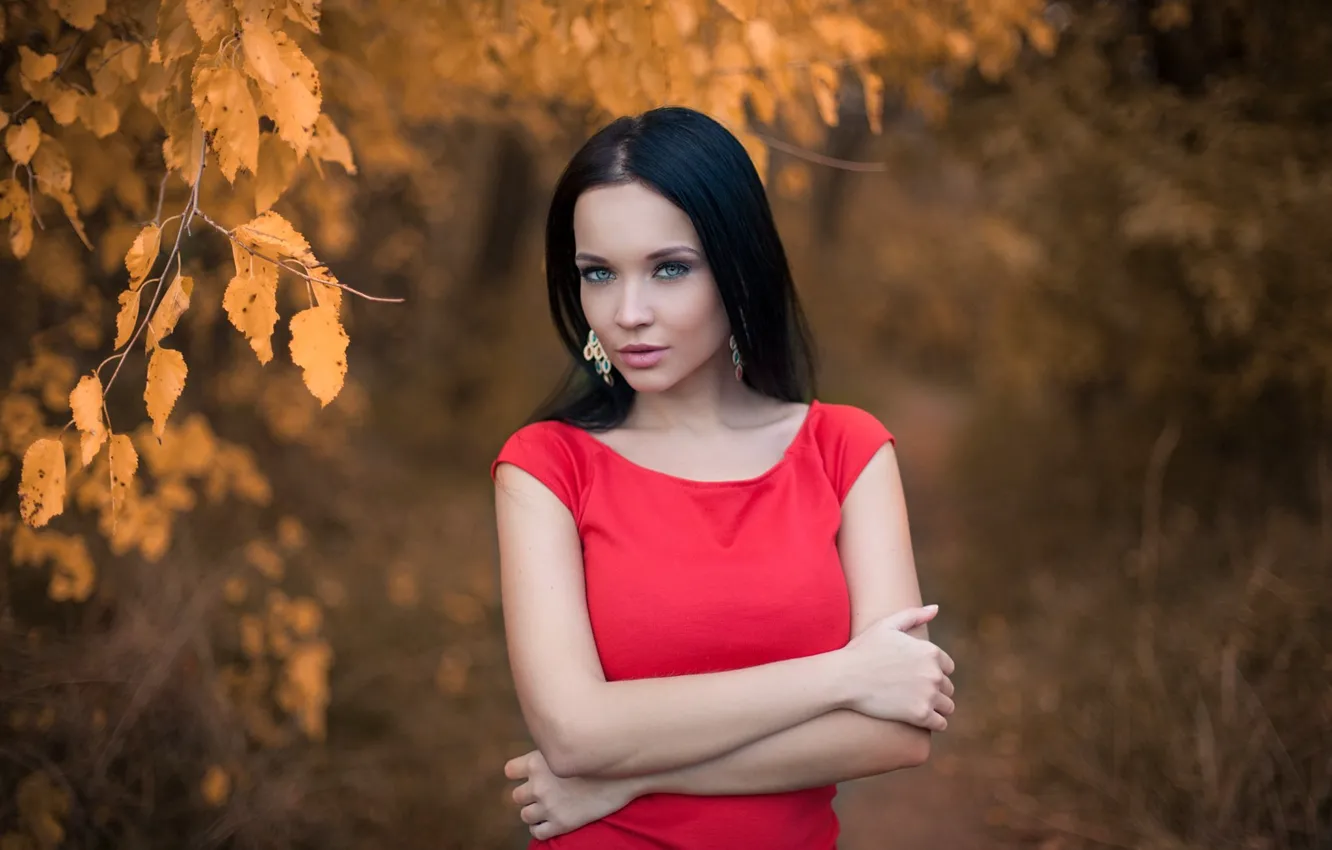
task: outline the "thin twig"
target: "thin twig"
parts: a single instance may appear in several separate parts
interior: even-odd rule
[[[167,259],[148,308],[130,340],[119,355],[120,359],[104,389],[104,395],[109,390],[138,338],[150,321],[166,280],[173,258],[177,263],[177,273],[180,274],[181,264],[179,250],[182,238],[192,216],[197,209],[199,191],[206,162],[207,134],[202,137],[198,168],[185,211],[181,214],[182,222],[178,229],[173,247]]]
[[[817,164],[854,172],[882,172],[888,170],[885,162],[858,162],[831,157],[799,147],[764,134],[750,131],[753,135],[772,148]]]
[[[310,275],[304,266],[294,266],[283,260],[275,260],[258,252],[237,238],[232,231],[217,223],[202,210],[196,210],[195,214],[227,237],[235,244],[243,249],[253,257],[267,262],[298,276],[311,283],[318,283],[328,286],[334,286],[369,301],[384,303],[403,303],[405,298],[398,298],[370,295],[338,281],[325,279]]]

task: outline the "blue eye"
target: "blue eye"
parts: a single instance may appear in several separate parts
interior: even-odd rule
[[[659,272],[669,270],[673,271],[665,277],[671,279],[681,277],[689,273],[690,269],[686,264],[676,261],[671,261],[661,265],[658,269]]]
[[[581,278],[589,283],[596,284],[604,283],[609,281],[609,270],[603,267],[588,267],[580,271]],[[601,273],[606,273],[607,277],[596,277]]]

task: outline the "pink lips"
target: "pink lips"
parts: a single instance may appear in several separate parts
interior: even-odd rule
[[[620,358],[626,366],[638,369],[650,368],[660,362],[666,353],[667,349],[663,347],[659,347],[636,344],[619,349]]]

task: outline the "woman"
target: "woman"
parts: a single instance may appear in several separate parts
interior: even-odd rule
[[[566,349],[585,361],[551,409],[510,437],[494,463],[505,623],[517,695],[538,749],[505,765],[536,846],[562,849],[829,850],[836,845],[835,783],[922,763],[952,709],[951,659],[923,637],[937,607],[921,608],[892,436],[871,415],[851,407],[811,401],[812,366],[794,286],[762,185],[742,145],[719,124],[692,109],[664,108],[608,124],[576,154],[558,183],[548,216],[546,270],[552,314]]]

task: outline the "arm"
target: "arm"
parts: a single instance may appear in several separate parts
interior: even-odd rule
[[[843,706],[851,706],[858,695],[847,654],[843,650],[728,672],[607,683],[597,656],[586,607],[580,543],[572,516],[558,498],[530,474],[510,464],[501,464],[496,473],[496,502],[505,624],[517,694],[527,725],[552,771],[559,776],[624,776],[654,773],[705,761]]]
[[[835,710],[706,762],[634,780],[635,796],[657,792],[703,795],[759,794],[796,790],[854,779],[923,764],[930,754],[931,731],[899,721],[875,719],[853,711]],[[920,606],[921,600],[900,476],[893,447],[885,444],[869,462],[845,498],[838,546],[852,599],[852,633],[859,636],[872,622]],[[908,634],[928,640],[926,625],[919,619],[902,622]],[[943,693],[952,696],[951,682],[944,683]],[[944,706],[951,713],[951,700]]]

